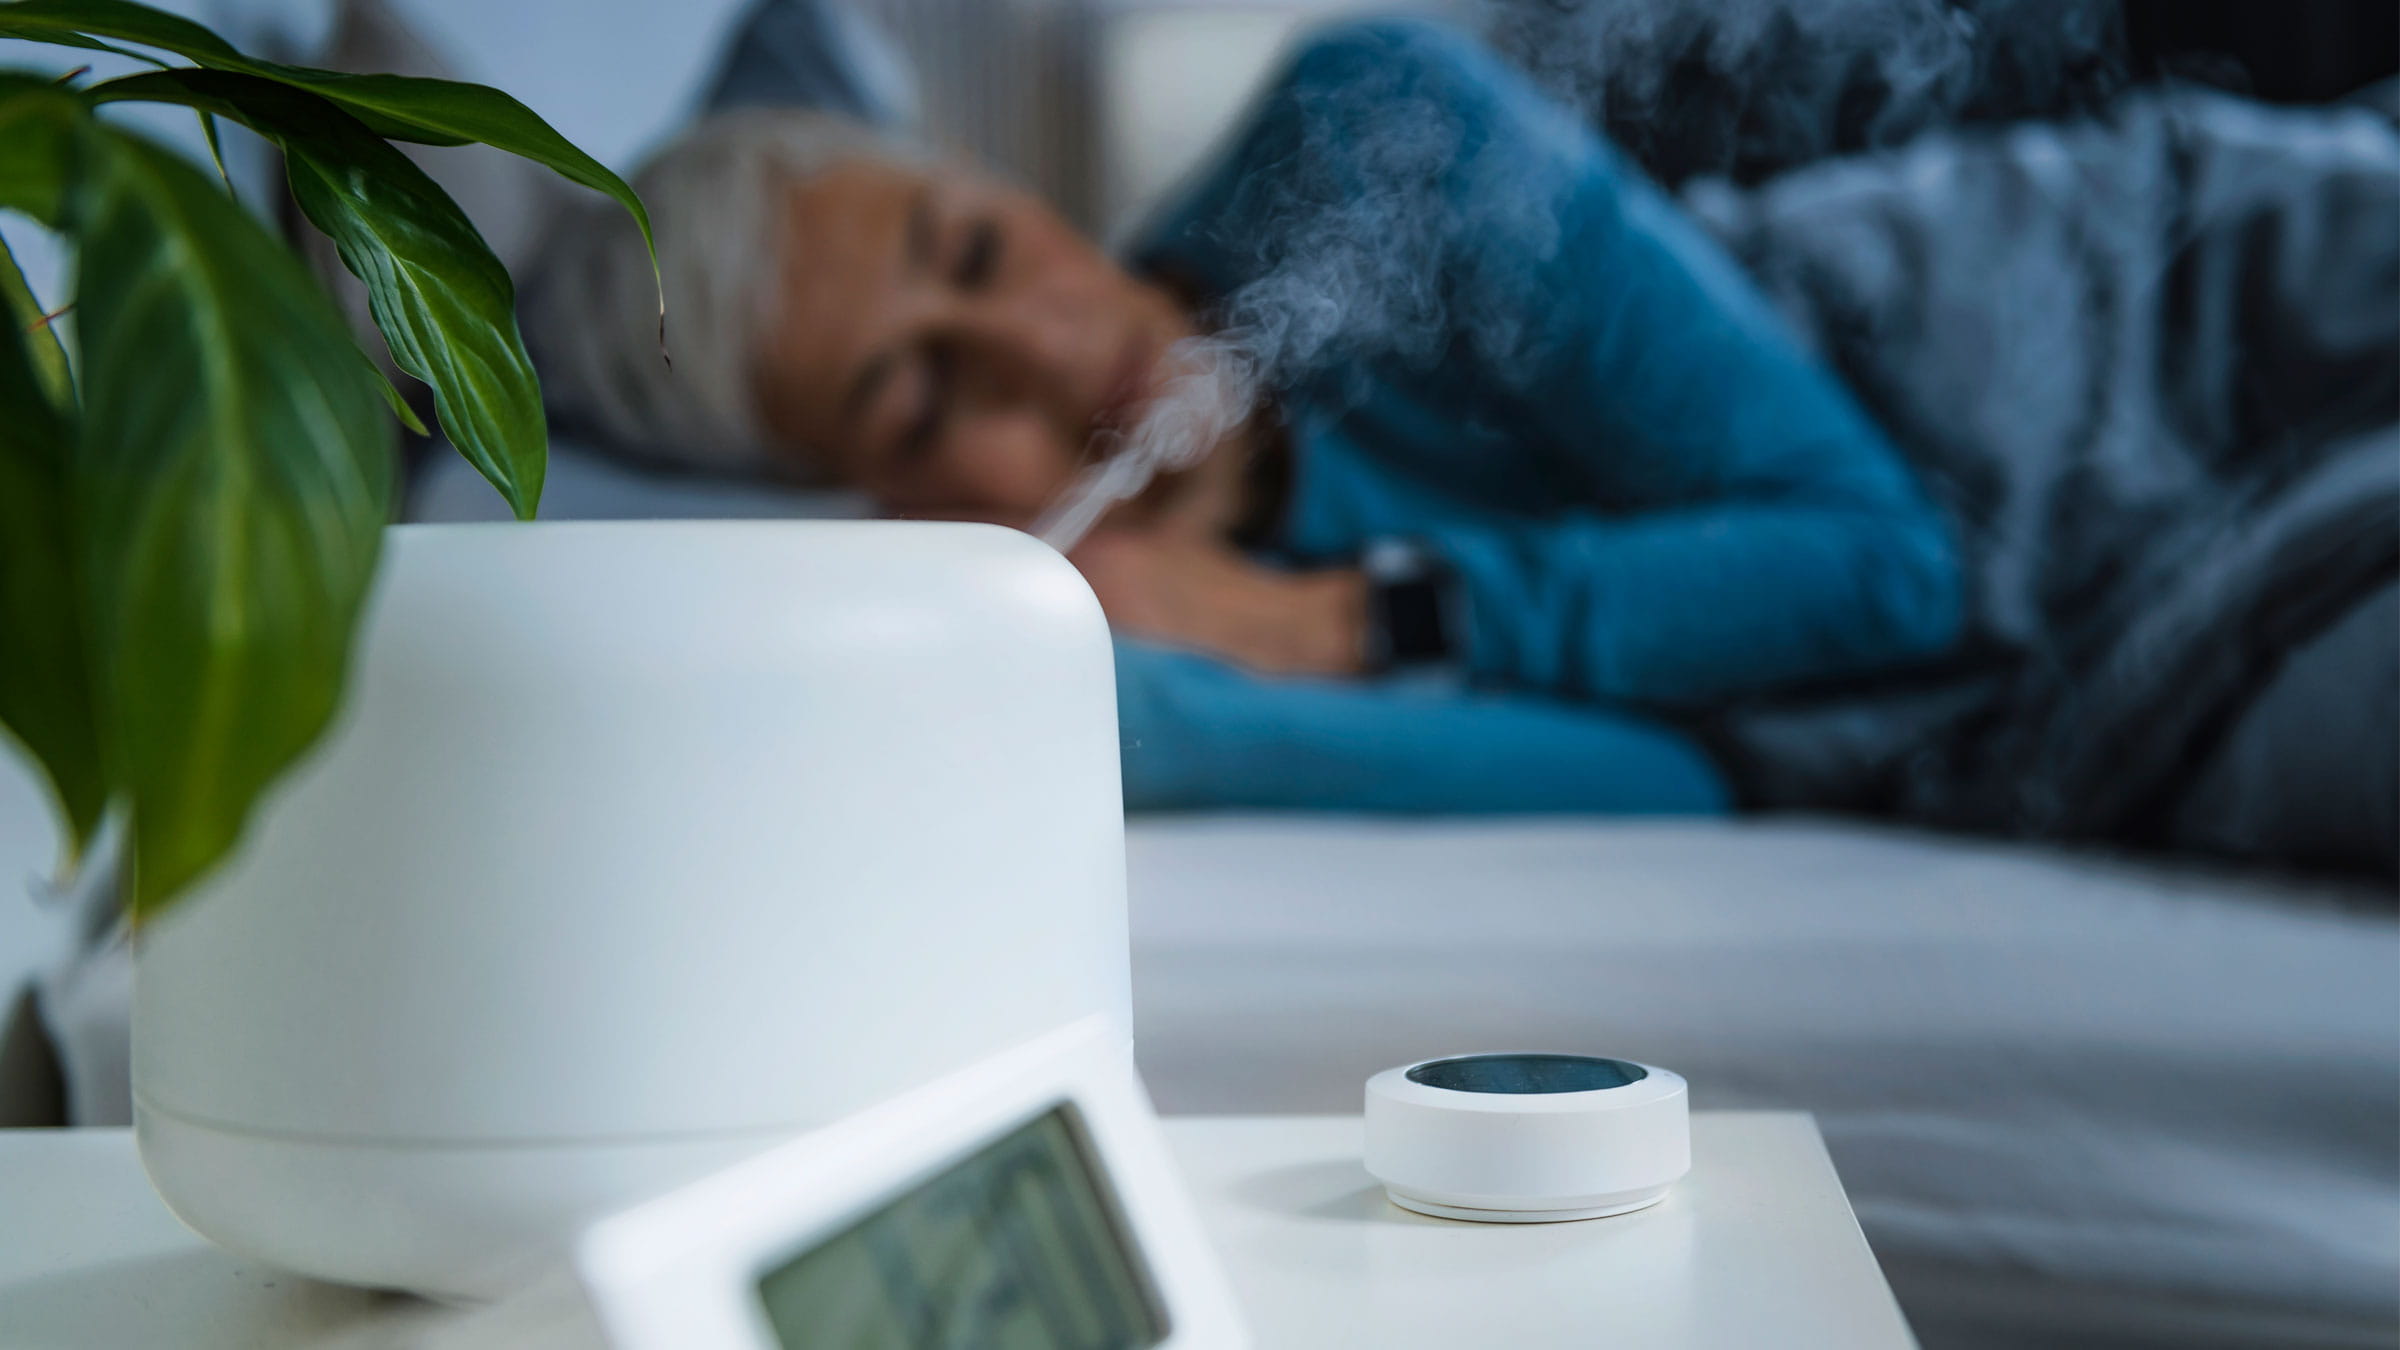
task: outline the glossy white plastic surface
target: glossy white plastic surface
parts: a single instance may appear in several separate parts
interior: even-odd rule
[[[1494,1222],[1550,1222],[1626,1213],[1656,1204],[1691,1167],[1687,1087],[1680,1075],[1646,1064],[1638,1081],[1596,1090],[1534,1093],[1457,1091],[1411,1080],[1412,1064],[1383,1071],[1369,1080],[1365,1093],[1364,1158],[1366,1170],[1384,1184],[1395,1204],[1434,1216]]]
[[[1584,1223],[1463,1223],[1405,1212],[1359,1165],[1363,1125],[1356,1116],[1169,1119],[1168,1134],[1260,1346],[1392,1350],[1902,1350],[1915,1344],[1842,1195],[1840,1184],[1806,1116],[1704,1112],[1693,1117],[1695,1167],[1658,1205],[1618,1217]]]
[[[238,859],[141,937],[135,1015],[136,1116],[153,1180],[178,1212],[223,1244],[326,1279],[489,1296],[587,1220],[1089,1013],[1128,1025],[1121,812],[1110,646],[1097,602],[1068,563],[1027,536],[990,527],[924,523],[742,522],[396,527],[341,716],[326,746],[268,803]]]

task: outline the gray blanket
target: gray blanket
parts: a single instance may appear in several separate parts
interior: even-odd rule
[[[1951,827],[2155,843],[2184,784],[2288,653],[2400,570],[2400,132],[2377,108],[2273,109],[2201,90],[2174,90],[2128,99],[2102,120],[1939,135],[1888,155],[1818,164],[1749,191],[1702,181],[1684,195],[1901,441],[1953,515],[1970,554],[1976,621],[1968,652],[1943,667],[1880,683],[1782,696],[1733,710],[1718,729],[1763,803],[1878,810]]]

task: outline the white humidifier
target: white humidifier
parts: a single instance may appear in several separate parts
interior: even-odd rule
[[[1128,965],[1117,740],[1109,637],[1092,593],[1057,553],[1014,531],[952,523],[744,522],[399,527],[392,532],[343,710],[326,744],[273,795],[234,862],[139,937],[133,1085],[142,1156],[160,1193],[199,1232],[262,1261],[335,1281],[473,1298],[504,1292],[592,1219],[1095,1011],[1128,1025]]]

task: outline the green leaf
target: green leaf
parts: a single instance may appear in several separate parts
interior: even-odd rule
[[[228,196],[238,198],[238,193],[231,181],[224,159],[220,135],[215,116],[205,111],[200,111],[198,118],[211,161],[219,180]]]
[[[44,322],[45,313],[4,240],[0,238],[0,322],[5,322],[20,339],[35,375],[36,387],[51,403],[65,407],[73,402],[73,385],[70,364],[54,327]]]
[[[376,383],[336,311],[290,252],[189,162],[140,138],[95,124],[83,137],[77,185],[69,196],[68,229],[78,243],[78,332],[84,405],[79,452],[72,467],[98,716],[108,777],[130,807],[134,867],[130,902],[137,917],[150,915],[226,856],[262,793],[323,733],[342,689],[352,636],[370,582],[391,492],[390,447]]]
[[[375,373],[383,397],[388,409],[399,422],[412,433],[419,436],[428,436],[430,432],[399,390],[377,369]]]
[[[166,49],[204,66],[258,76],[304,88],[346,108],[379,136],[447,146],[478,141],[544,165],[566,178],[614,198],[633,216],[656,262],[651,222],[640,200],[620,178],[563,137],[523,104],[500,91],[469,83],[381,74],[349,75],[246,58],[205,26],[125,0],[13,0],[0,6],[0,35],[43,41],[94,35]]]
[[[311,221],[333,240],[346,267],[366,284],[372,311],[399,367],[432,386],[441,423],[458,449],[496,487],[520,519],[531,519],[538,505],[546,457],[546,425],[535,371],[517,328],[512,280],[461,209],[414,163],[325,99],[261,78],[221,71],[181,70],[138,75],[96,86],[89,95],[100,102],[130,99],[179,103],[237,119],[282,146],[294,198]]]
[[[68,149],[89,119],[86,108],[77,95],[41,78],[18,71],[0,70],[0,209],[16,210],[55,230],[69,181]]]
[[[79,49],[105,52],[147,62],[154,65],[162,64],[153,58],[71,32],[61,32],[28,39],[50,45],[66,46]]]
[[[197,61],[206,56],[242,60],[242,54],[205,26],[181,17],[125,0],[23,0],[0,6],[0,35],[63,45],[88,47],[96,45],[88,37],[95,34],[172,51]]]
[[[48,781],[63,824],[68,859],[78,857],[98,825],[107,794],[82,623],[68,472],[74,433],[63,352],[47,329],[28,340],[26,315],[39,311],[4,240],[0,245],[0,412],[0,725],[25,747]]]

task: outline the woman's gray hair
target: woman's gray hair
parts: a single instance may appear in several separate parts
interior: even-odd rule
[[[714,471],[753,472],[775,463],[777,447],[761,413],[756,352],[782,291],[782,211],[789,187],[846,160],[925,163],[931,155],[910,141],[841,116],[813,110],[748,108],[710,116],[650,158],[632,180],[651,215],[660,267],[656,283],[637,228],[613,205],[580,204],[549,230],[519,311],[553,419],[562,427],[637,457]],[[657,305],[661,286],[667,303],[664,337],[671,364],[661,356]]]

